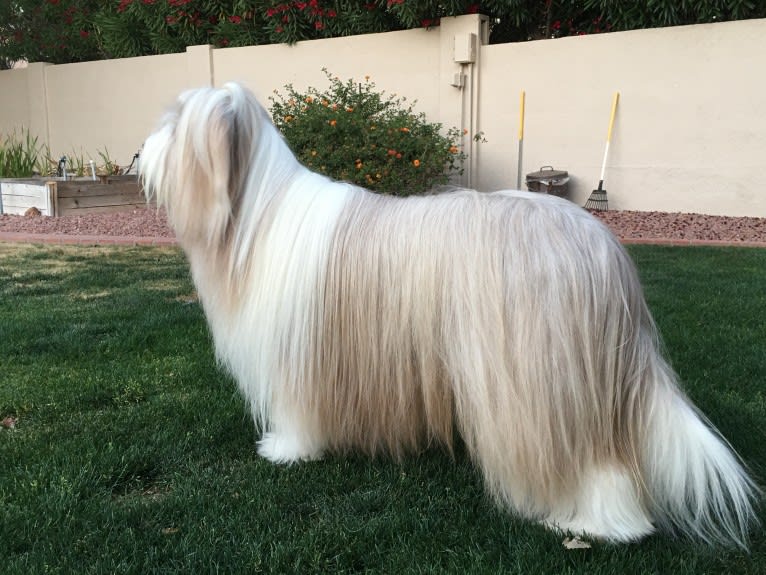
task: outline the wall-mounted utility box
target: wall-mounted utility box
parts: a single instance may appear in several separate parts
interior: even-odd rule
[[[477,35],[473,33],[458,34],[454,38],[454,61],[457,63],[474,63],[476,59],[476,53]]]

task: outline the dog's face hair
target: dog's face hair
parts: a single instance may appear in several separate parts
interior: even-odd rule
[[[271,121],[260,106],[253,105],[253,95],[234,83],[221,90],[205,89],[183,93],[173,110],[166,114],[159,129],[145,143],[142,164],[143,182],[148,195],[157,195],[158,203],[167,207],[170,221],[180,239],[191,242],[203,242],[210,246],[216,246],[226,238],[251,173],[250,170],[258,144],[258,136],[267,132],[258,129],[258,124]]]

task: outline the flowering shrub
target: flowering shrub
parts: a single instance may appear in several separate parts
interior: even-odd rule
[[[286,94],[275,93],[271,98],[270,110],[275,124],[301,162],[314,171],[382,193],[401,195],[425,193],[438,185],[447,183],[451,174],[460,174],[465,156],[459,147],[460,131],[454,128],[442,136],[440,124],[426,122],[424,114],[416,114],[404,99],[378,92],[367,76],[360,84],[351,79],[345,82],[323,70],[329,79],[329,87],[321,92],[314,87],[300,93],[290,85],[285,86]]]

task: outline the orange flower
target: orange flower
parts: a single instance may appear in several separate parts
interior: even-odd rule
[[[463,135],[467,135],[468,133],[468,129],[464,129],[463,131]]]
[[[321,102],[322,106],[326,107],[329,106],[329,101],[328,101],[325,99],[324,98]]]
[[[338,105],[337,104],[333,104],[332,106],[332,110],[335,111],[338,109]]]
[[[449,148],[449,152],[453,154],[455,154],[458,152],[458,148],[456,146],[452,146]]]
[[[388,151],[388,155],[393,156],[397,154],[396,150],[392,149],[389,149]]]
[[[337,123],[337,120],[333,119],[329,121],[329,125],[335,127]]]
[[[286,115],[288,116],[285,116],[284,121],[289,123],[293,118],[294,117],[290,115]]]
[[[402,158],[402,154],[400,153],[396,153],[396,156],[394,156],[398,159],[401,159]]]
[[[413,164],[416,168],[420,166],[420,161],[419,159],[415,159],[414,161],[413,159]]]
[[[346,110],[348,113],[352,113],[354,110],[354,108],[352,107],[347,107]]]
[[[316,150],[312,150],[311,152],[311,156],[313,157],[317,155],[317,151]]]
[[[410,129],[406,127],[402,127],[401,129],[400,127],[400,132],[407,133],[411,132],[410,131]]]
[[[305,98],[305,102],[309,104],[313,103],[313,97],[309,96]]]

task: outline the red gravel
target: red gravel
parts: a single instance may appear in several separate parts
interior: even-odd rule
[[[746,243],[763,243],[766,247],[766,218],[744,217],[713,216],[698,214],[654,212],[615,211],[593,212],[593,214],[607,224],[620,239],[629,241],[644,240],[657,240],[718,242],[731,244]]]
[[[174,238],[174,233],[168,224],[165,211],[152,208],[137,208],[129,211],[57,217],[28,217],[12,215],[0,215],[0,232],[12,232],[30,234],[46,234],[76,236],[109,236],[153,238]]]
[[[618,237],[625,241],[704,242],[735,244],[761,244],[766,246],[766,218],[709,216],[697,214],[650,212],[609,211],[593,213],[608,225]],[[0,216],[0,237],[5,232],[62,236],[87,236],[91,238],[100,236],[128,238],[173,238],[174,234],[168,225],[165,213],[151,208],[113,213],[58,217],[28,217],[4,215]]]

